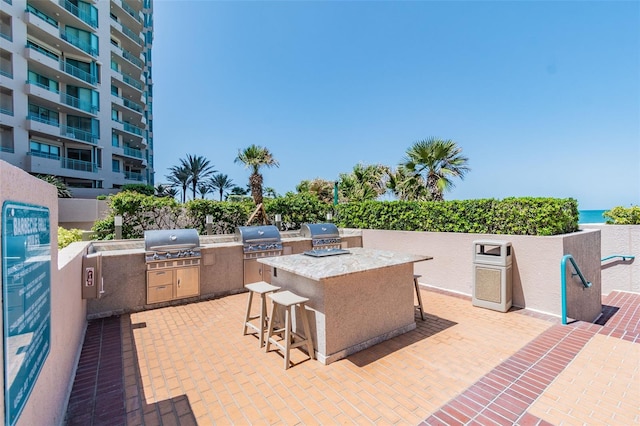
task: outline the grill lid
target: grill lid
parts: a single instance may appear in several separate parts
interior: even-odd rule
[[[164,251],[184,249],[190,249],[199,247],[199,237],[196,229],[172,229],[170,230],[148,230],[144,232],[145,250],[148,251]]]
[[[235,237],[236,241],[240,241],[245,245],[268,243],[281,242],[281,238],[280,233],[277,227],[273,225],[263,225],[261,226],[239,226],[236,228]]]
[[[315,239],[326,238],[338,238],[340,237],[338,229],[336,225],[332,223],[318,223],[316,224],[302,224],[300,231],[302,237]]]

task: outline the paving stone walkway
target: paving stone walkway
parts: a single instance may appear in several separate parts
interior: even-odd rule
[[[603,299],[603,316],[594,324],[578,322],[563,326],[556,318],[520,309],[503,313],[472,307],[468,297],[422,288],[427,321],[417,320],[417,329],[326,366],[295,350],[291,354],[295,365],[285,372],[278,352],[263,353],[255,337],[241,335],[246,294],[91,321],[87,331],[67,414],[68,425],[313,425],[317,424],[436,425],[550,425],[597,424],[624,425],[640,424],[640,294],[613,292]]]

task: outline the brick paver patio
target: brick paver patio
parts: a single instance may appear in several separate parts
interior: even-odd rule
[[[302,425],[365,424],[392,425],[602,424],[621,425],[640,424],[640,294],[613,292],[603,299],[603,316],[596,325],[578,322],[562,327],[557,318],[517,309],[504,313],[472,307],[470,298],[425,288],[421,290],[427,316],[424,322],[417,318],[417,329],[326,366],[308,358],[303,352],[292,350],[293,367],[285,371],[279,353],[259,350],[256,337],[241,335],[247,294],[238,294],[212,300],[91,321],[88,328],[68,409],[68,425],[243,425],[247,424]]]

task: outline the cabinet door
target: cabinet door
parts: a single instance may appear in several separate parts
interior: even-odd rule
[[[188,267],[186,268],[181,268],[176,270],[176,298],[181,298],[200,295],[200,267]]]

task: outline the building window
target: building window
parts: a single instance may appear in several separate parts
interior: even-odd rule
[[[58,146],[48,144],[35,141],[30,141],[30,154],[35,156],[47,158],[56,160],[60,159],[60,147]]]
[[[56,111],[50,110],[44,107],[39,106],[34,104],[29,104],[29,119],[38,121],[47,124],[55,126],[59,126],[59,113]]]
[[[59,83],[56,81],[44,76],[30,70],[28,72],[28,79],[29,83],[34,84],[47,90],[57,93],[59,93]]]
[[[111,87],[111,94],[115,96],[119,97],[119,88],[116,86],[112,84]]]
[[[14,153],[14,145],[13,128],[6,126],[0,125],[0,151]]]
[[[113,172],[120,173],[120,161],[116,159],[112,159],[112,170]]]
[[[119,136],[114,131],[112,134],[112,146],[116,147],[120,147]]]

